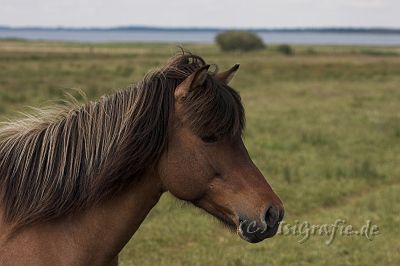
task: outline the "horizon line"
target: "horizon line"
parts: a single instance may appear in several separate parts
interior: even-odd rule
[[[109,26],[37,26],[20,26],[0,25],[0,30],[8,29],[13,30],[91,30],[106,31],[129,30],[168,31],[225,31],[229,30],[246,31],[255,31],[259,32],[266,31],[331,31],[368,32],[374,31],[379,32],[387,32],[400,33],[400,27],[362,26],[322,26],[290,27],[226,27],[190,26],[186,27],[178,26],[157,26],[135,25]]]

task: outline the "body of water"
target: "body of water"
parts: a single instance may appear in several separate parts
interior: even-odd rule
[[[61,41],[74,42],[156,42],[189,43],[213,43],[217,31],[177,31],[171,30],[167,31],[163,30],[158,31],[156,30],[109,30],[62,30],[8,29],[0,29],[0,39],[13,38],[32,40]],[[395,46],[400,45],[400,34],[392,33],[348,33],[326,32],[258,32],[259,36],[268,44],[323,44],[346,45],[372,45]]]

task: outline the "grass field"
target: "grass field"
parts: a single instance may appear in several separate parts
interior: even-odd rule
[[[358,229],[369,220],[379,227],[379,234],[372,241],[360,236],[337,236],[331,245],[326,245],[327,236],[313,236],[303,244],[299,243],[300,235],[280,235],[255,245],[248,244],[221,226],[206,214],[165,194],[121,254],[121,265],[373,265],[400,265],[400,51],[400,47],[365,47],[295,46],[295,56],[280,55],[273,46],[264,51],[245,54],[226,54],[219,52],[215,46],[187,45],[187,49],[202,56],[210,63],[217,63],[222,70],[236,63],[241,63],[241,69],[231,85],[241,93],[247,113],[246,144],[253,159],[285,204],[287,224],[307,221],[312,224],[330,224],[341,218]],[[161,65],[178,50],[177,46],[166,44],[101,44],[93,45],[13,41],[0,41],[0,120],[15,116],[18,111],[27,111],[26,106],[44,106],[64,98],[65,92],[75,93],[69,88],[81,88],[92,99],[137,81],[150,69]]]

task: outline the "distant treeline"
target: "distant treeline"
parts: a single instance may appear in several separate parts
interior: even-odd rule
[[[229,30],[251,31],[260,33],[265,32],[271,32],[310,33],[353,33],[396,34],[400,34],[400,29],[390,28],[381,28],[377,27],[365,28],[343,27],[335,27],[319,28],[315,27],[305,28],[238,28],[217,28],[185,27],[186,28],[178,27],[159,27],[137,26],[105,27],[20,27],[0,26],[0,30],[42,30],[47,31],[51,30],[58,31],[153,31],[196,32],[219,32]]]

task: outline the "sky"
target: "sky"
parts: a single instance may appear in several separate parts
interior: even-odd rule
[[[134,25],[172,27],[216,27],[239,28],[311,27],[381,27],[400,28],[400,0],[246,0],[240,1],[234,0],[100,0],[0,0],[0,25],[7,26],[96,27],[106,27]]]

